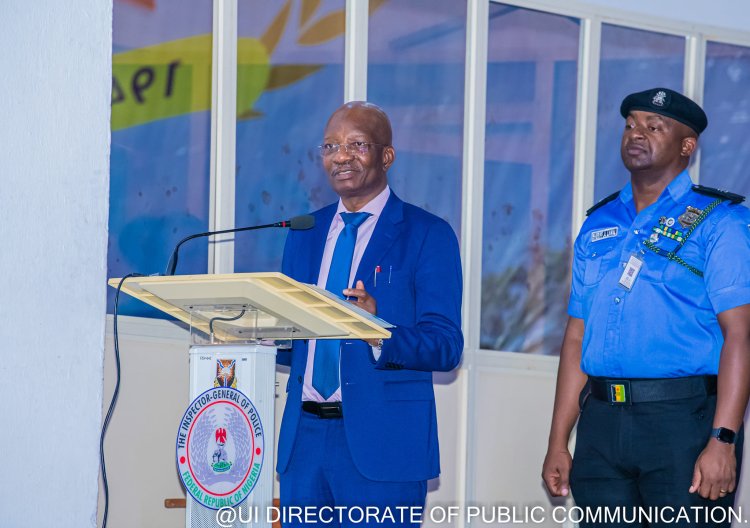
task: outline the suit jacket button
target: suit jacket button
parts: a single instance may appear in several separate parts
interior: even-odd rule
[[[298,376],[297,380],[299,381],[297,382],[301,384],[303,382],[303,378],[302,376]]]

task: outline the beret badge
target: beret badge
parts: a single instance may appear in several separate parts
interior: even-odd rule
[[[660,90],[655,93],[651,101],[654,106],[663,107],[667,104],[667,99],[668,97],[666,91]]]

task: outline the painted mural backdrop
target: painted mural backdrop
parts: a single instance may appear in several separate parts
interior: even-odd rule
[[[712,42],[707,44],[704,95],[703,106],[708,116],[709,126],[700,138],[701,152],[701,169],[700,176],[702,184],[732,191],[750,197],[750,178],[747,174],[747,166],[750,159],[750,48]]]
[[[564,328],[570,268],[572,175],[579,20],[493,3],[490,10],[481,312],[481,346],[487,349],[556,354]],[[128,272],[155,273],[163,271],[173,245],[185,235],[208,228],[212,0],[115,0],[114,21],[111,197],[109,275],[121,276]],[[238,226],[272,222],[314,210],[334,200],[316,152],[327,117],[343,102],[345,0],[241,0],[238,4],[238,70],[235,222]],[[370,0],[368,91],[370,100],[383,106],[392,118],[397,158],[389,177],[396,194],[441,216],[460,232],[466,4],[452,0]],[[285,232],[270,231],[238,234],[235,239],[235,271],[278,270]],[[207,269],[207,241],[193,241],[182,251],[178,273],[204,273]],[[125,302],[123,313],[157,316],[138,302]]]
[[[278,221],[308,212],[332,201],[334,197],[319,163],[317,146],[321,143],[322,130],[330,113],[343,102],[344,68],[345,0],[308,1],[278,2],[240,2],[238,6],[238,33],[240,41],[260,34],[273,63],[264,82],[265,88],[249,112],[238,112],[237,127],[235,225],[251,225]],[[238,235],[235,239],[235,271],[251,271],[279,270],[286,232],[269,230]],[[258,77],[259,71],[238,71],[238,88],[249,77]],[[380,2],[370,4],[371,11],[377,9]]]
[[[210,136],[212,0],[115,0],[112,117],[112,158],[109,275],[121,276],[129,272],[156,273],[163,270],[174,243],[187,234],[208,229]],[[238,226],[270,222],[309,212],[334,200],[316,152],[327,117],[343,102],[345,0],[243,0],[238,3],[238,76],[235,222]],[[391,176],[395,193],[436,213],[460,230],[465,6],[453,1],[370,0],[370,60],[368,88],[371,100],[383,106],[392,115],[399,158]],[[235,268],[237,272],[279,269],[285,233],[281,230],[239,234],[235,239]],[[207,269],[207,241],[197,239],[182,249],[178,273],[204,273]],[[159,316],[140,303],[123,300],[122,313]]]
[[[210,129],[212,3],[208,0],[177,1],[173,0],[118,0],[114,2],[113,23],[112,134],[111,161],[108,275],[121,276],[130,272],[149,274],[163,271],[172,245],[185,234],[207,229]],[[199,242],[185,248],[180,267],[180,272],[201,273],[207,270],[207,251],[205,243]],[[121,312],[133,315],[157,315],[155,311],[123,295],[121,299]],[[110,312],[114,293],[109,291]]]
[[[384,108],[391,118],[398,158],[388,176],[394,191],[402,198],[444,218],[459,234],[461,229],[464,84],[467,3],[450,0],[389,0],[370,17],[368,35],[368,96]]]
[[[489,12],[486,144],[485,161],[480,346],[485,349],[545,354],[558,353],[565,324],[570,272],[571,246],[571,222],[577,62],[580,24],[577,19],[492,3]]]
[[[327,118],[343,101],[344,29],[344,0],[324,2],[290,2],[281,9],[259,15],[244,2],[239,5],[239,36],[252,35],[269,26],[278,29],[273,43],[274,71],[270,85],[253,108],[260,119],[237,120],[236,224],[246,225],[286,218],[322,207],[335,199],[322,170],[317,150]],[[397,160],[388,176],[396,194],[445,218],[459,231],[461,206],[461,165],[466,6],[452,0],[369,0],[368,99],[382,106],[392,119]],[[236,271],[278,269],[284,237],[277,233],[265,232],[236,238]]]
[[[110,209],[109,276],[121,276],[132,271],[148,274],[162,272],[174,244],[184,236],[208,229],[212,44],[212,0],[115,0],[113,46],[112,145]],[[328,113],[343,100],[344,0],[271,2],[243,0],[239,5],[237,124],[237,225],[272,221],[307,211],[325,196],[324,178],[310,153],[319,142],[319,131]],[[284,232],[237,236],[238,269],[278,269]],[[207,272],[207,240],[195,240],[182,248],[178,274]],[[141,303],[122,298],[121,314],[160,316]]]
[[[624,123],[619,111],[620,103],[628,94],[661,85],[682,92],[684,65],[685,39],[682,37],[606,24],[602,24],[600,62],[595,181],[594,198],[595,202],[622,188],[629,179],[629,175],[622,163],[620,155],[620,145]]]

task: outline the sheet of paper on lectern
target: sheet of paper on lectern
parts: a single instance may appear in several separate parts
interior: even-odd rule
[[[329,291],[312,284],[305,284],[310,288],[343,306],[351,310],[370,321],[384,328],[393,328],[396,326],[376,316],[371,314],[357,305],[350,302],[336,295]]]

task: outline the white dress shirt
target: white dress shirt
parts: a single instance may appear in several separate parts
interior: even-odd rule
[[[390,195],[390,190],[387,185],[384,190],[357,212],[366,212],[371,214],[357,230],[357,236],[350,273],[349,282],[351,286],[363,255],[374,231],[376,225]],[[338,207],[330,226],[327,237],[317,284],[320,288],[325,288],[336,242],[345,225],[340,215],[341,212],[351,212],[346,209],[341,199],[339,199]],[[331,402],[338,402],[342,400],[340,387],[326,400],[315,389],[312,384],[316,340],[310,340],[302,396],[302,401]],[[341,295],[341,291],[333,293]]]

